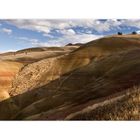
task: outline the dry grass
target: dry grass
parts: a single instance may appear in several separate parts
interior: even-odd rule
[[[95,109],[89,112],[82,113],[77,115],[70,119],[75,120],[140,120],[140,87],[135,87],[132,89],[128,90],[123,94],[126,95],[122,97],[122,98],[115,101],[111,101],[110,99],[106,105],[100,106],[100,105]]]

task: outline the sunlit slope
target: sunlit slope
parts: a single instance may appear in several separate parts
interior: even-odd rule
[[[4,60],[13,61],[20,62],[26,64],[32,63],[46,58],[50,58],[59,56],[67,54],[78,48],[80,46],[67,46],[65,47],[42,47],[30,48],[22,50],[21,50],[14,52],[9,52],[1,54],[0,55],[0,60]]]
[[[20,63],[14,62],[4,61],[0,61],[0,101],[1,101],[10,97],[8,91],[10,88],[12,84],[12,81],[15,76],[23,65]]]

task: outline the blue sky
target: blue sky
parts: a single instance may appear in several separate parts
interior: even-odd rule
[[[44,20],[38,19],[14,19],[10,20],[0,20],[0,52],[9,51],[19,50],[21,49],[33,47],[48,46],[62,46],[68,43],[84,43],[107,35],[115,34],[119,31],[123,32],[124,33],[132,33],[130,32],[135,31],[139,32],[140,28],[140,20],[117,19],[100,19],[96,20],[90,19],[70,19],[66,20],[62,19],[55,20],[43,19]]]

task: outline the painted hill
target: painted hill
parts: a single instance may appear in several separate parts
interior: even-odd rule
[[[47,58],[55,57],[66,54],[78,48],[80,46],[68,46],[66,47],[42,47],[30,48],[21,50],[14,52],[8,52],[0,54],[0,60],[14,61],[19,62],[26,64],[27,64],[39,61],[40,60]]]
[[[109,109],[114,103],[113,101],[117,102],[118,100],[124,103],[124,98],[126,99],[128,95],[125,93],[129,89],[133,89],[134,86],[139,86],[140,82],[140,35],[114,35],[116,36],[111,36],[92,41],[83,45],[75,50],[60,56],[61,55],[57,56],[48,58],[44,58],[39,61],[24,66],[16,76],[13,81],[13,85],[9,94],[11,98],[0,103],[0,115],[0,119],[8,119],[49,120],[80,119],[86,119],[86,118],[95,120],[96,119],[107,119],[105,109],[108,113],[116,113],[116,116],[111,115],[111,119],[117,119],[117,114],[114,110]],[[125,100],[125,103],[129,102],[128,106],[126,108],[126,112],[131,107],[129,100]],[[118,116],[122,116],[121,111],[122,108],[118,106],[118,112],[121,112]],[[2,106],[4,106],[7,111],[3,112]],[[135,91],[131,90],[132,96]],[[124,117],[124,119],[128,119],[131,117]],[[136,118],[132,116],[131,119],[137,119]],[[104,115],[100,113],[101,109]]]

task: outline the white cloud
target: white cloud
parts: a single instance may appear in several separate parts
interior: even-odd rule
[[[135,27],[140,28],[140,20],[129,19],[125,20],[127,19],[123,20],[121,20],[121,24],[127,26],[131,27]]]
[[[57,32],[62,34],[63,35],[67,35],[72,36],[70,35],[75,35],[77,33],[72,29],[64,29],[62,30],[57,30]]]
[[[40,32],[49,33],[50,31],[51,23],[47,21],[41,20],[33,20],[35,19],[31,20],[23,20],[17,19],[15,20],[9,20],[9,23],[11,23],[18,27],[18,28],[31,30]]]
[[[10,49],[5,51],[3,52],[14,52],[18,51],[14,49]]]
[[[6,22],[13,24],[19,28],[25,29],[32,30],[45,33],[46,34],[50,33],[53,30],[66,30],[71,29],[75,27],[90,28],[91,28],[97,31],[98,32],[109,31],[113,28],[120,28],[120,25],[127,26],[131,26],[135,27],[140,28],[140,20],[136,20],[130,19],[131,20],[125,19],[120,20],[114,19],[110,19],[102,21],[101,20],[89,19],[81,19],[73,20],[75,19],[63,20],[37,20],[33,19],[29,20],[15,19],[17,20],[9,20]]]
[[[136,31],[138,33],[136,34],[140,34],[140,30]]]
[[[50,34],[44,33],[43,36],[46,37],[50,38],[54,38],[54,36]]]
[[[8,50],[6,50],[0,51],[0,55],[1,53],[12,52],[16,52],[18,50],[10,49]]]
[[[3,28],[2,27],[1,32],[6,33],[9,35],[12,34],[12,30],[7,28]]]
[[[33,46],[39,43],[39,40],[38,39],[34,39],[25,37],[15,37],[17,40],[22,41],[25,43],[28,43],[32,45]]]
[[[87,19],[79,20],[81,19],[75,20],[34,20],[36,19],[28,20],[24,20],[18,19],[20,20],[15,19],[17,20],[9,20],[8,22],[12,24],[13,24],[19,28],[25,29],[38,31],[39,32],[50,33],[50,31],[55,30],[60,30],[73,29],[71,28],[76,27],[91,28],[99,32],[106,31],[110,30],[111,27],[118,26],[121,24],[120,21],[114,20],[106,20],[105,22],[101,22],[100,20]]]
[[[74,30],[73,29],[69,29],[67,30],[63,30],[65,31],[61,30],[64,32],[61,32],[65,35],[75,35],[76,34]]]
[[[92,31],[90,30],[85,32],[88,34],[92,34]]]

